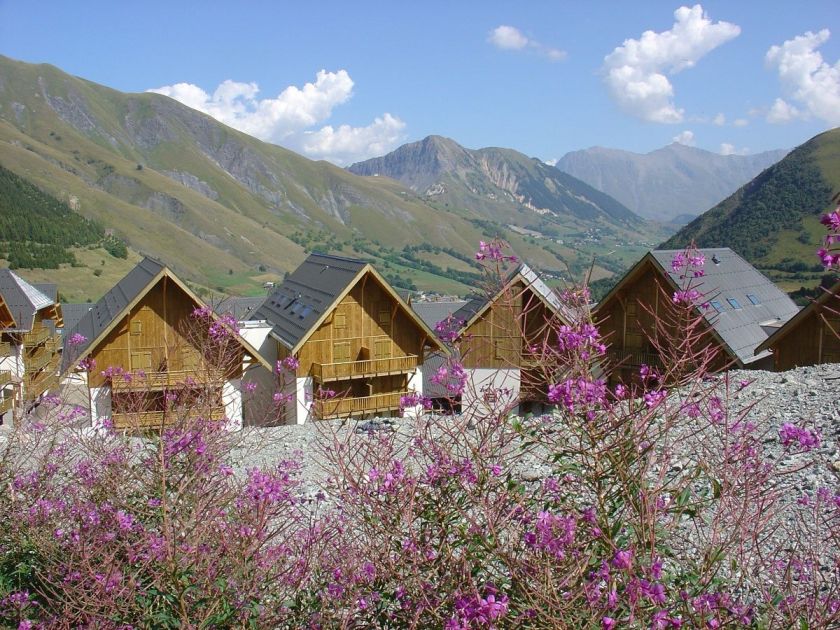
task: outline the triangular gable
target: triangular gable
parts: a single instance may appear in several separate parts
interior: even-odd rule
[[[11,311],[8,307],[2,295],[0,295],[0,320],[4,325],[6,327],[11,328],[15,328],[17,325],[14,317]]]
[[[604,305],[614,298],[617,293],[627,285],[639,279],[648,267],[664,279],[671,290],[677,291],[681,288],[670,274],[651,252],[647,252],[622,278],[597,305],[593,314],[597,324],[597,316]],[[744,363],[714,327],[714,313],[709,318],[710,314],[704,313],[696,306],[695,313],[703,315],[709,327],[711,334],[728,355],[739,367],[743,367]]]
[[[41,309],[53,306],[55,302],[32,285],[9,269],[0,269],[0,294],[3,298],[15,324],[15,331],[30,331],[34,323],[35,315]]]
[[[526,289],[530,290],[550,311],[559,316],[567,324],[571,324],[574,319],[555,294],[539,277],[530,267],[522,263],[511,273],[508,279],[496,294],[489,298],[483,299],[483,303],[478,304],[474,301],[469,302],[452,316],[457,318],[459,313],[467,314],[461,327],[462,331],[467,329],[498,301],[500,297],[510,290],[517,281],[522,281]]]
[[[835,284],[822,292],[822,294],[812,301],[772,334],[761,344],[755,349],[755,354],[768,350],[773,346],[780,342],[784,337],[794,330],[804,321],[817,309],[825,305],[830,299],[835,298],[840,299],[840,279]]]
[[[425,333],[429,341],[440,351],[449,352],[436,335],[391,286],[376,270],[371,264],[366,263],[355,276],[333,300],[316,321],[310,326],[308,330],[290,350],[291,355],[296,355],[311,336],[332,314],[342,301],[368,273],[376,280],[384,291],[395,300],[404,313],[419,329]]]
[[[75,333],[85,337],[85,342],[73,346],[72,350],[65,348],[62,374],[73,370],[81,360],[90,354],[129,314],[134,307],[155,287],[165,278],[174,284],[199,308],[208,307],[193,291],[165,266],[154,260],[147,258],[141,262],[87,312],[73,329],[65,332],[65,346]],[[249,342],[237,335],[237,340],[247,353],[269,370],[274,369]],[[218,321],[218,316],[210,310],[210,316]]]

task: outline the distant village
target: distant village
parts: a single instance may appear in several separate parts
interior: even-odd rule
[[[400,295],[369,262],[314,252],[280,284],[268,287],[267,298],[228,298],[208,304],[162,263],[146,257],[95,304],[60,304],[55,284],[31,284],[9,269],[0,269],[0,410],[3,422],[12,422],[35,409],[46,397],[57,394],[74,403],[93,428],[110,423],[116,428],[147,430],[169,425],[174,402],[195,398],[210,402],[209,413],[232,426],[297,424],[337,418],[416,416],[425,412],[446,413],[495,404],[500,391],[506,393],[516,414],[541,413],[549,407],[546,394],[552,375],[539,360],[539,349],[555,344],[558,326],[574,326],[581,306],[568,303],[524,262],[514,265],[493,291],[465,298]],[[780,288],[729,248],[699,249],[706,262],[698,286],[702,293],[705,339],[716,350],[711,372],[733,368],[783,371],[798,366],[840,362],[840,313],[828,302],[840,296],[840,281],[801,310]],[[652,250],[641,258],[592,309],[606,348],[601,365],[611,384],[634,381],[643,365],[658,370],[670,350],[652,342],[657,323],[686,279],[671,265],[677,250]],[[232,332],[225,365],[211,364],[206,349],[207,335],[195,333],[197,312],[216,333]],[[458,374],[446,374],[447,366],[457,365]],[[451,379],[460,380],[462,387],[449,387]]]

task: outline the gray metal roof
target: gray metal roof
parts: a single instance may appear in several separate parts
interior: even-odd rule
[[[54,283],[33,283],[32,286],[49,298],[54,302],[52,303],[58,302],[58,285]]]
[[[434,331],[437,323],[444,320],[467,304],[465,300],[451,300],[449,301],[434,301],[414,302],[410,305],[414,311],[427,326]]]
[[[251,319],[251,315],[265,302],[267,296],[253,297],[243,297],[231,296],[223,299],[212,307],[214,312],[219,315],[231,314],[238,321],[245,321]]]
[[[64,325],[64,330],[69,331],[73,329],[85,315],[94,307],[93,303],[67,303],[61,305]]]
[[[767,325],[771,322],[786,322],[800,310],[787,294],[730,248],[706,248],[698,250],[705,256],[704,275],[692,285],[705,296],[704,300],[715,306],[704,310],[704,315],[732,352],[744,365],[768,356],[769,351],[755,355],[755,350],[768,337],[761,324]],[[671,263],[675,255],[684,250],[656,250],[649,253],[665,271],[677,286],[684,286],[680,273],[673,270]]]
[[[13,331],[28,331],[32,329],[36,312],[54,304],[53,300],[9,269],[0,269],[0,292],[15,321],[16,327]]]
[[[365,261],[317,253],[312,253],[307,258],[263,303],[260,307],[249,316],[249,320],[266,320],[273,325],[272,334],[288,348],[292,349],[303,339],[312,327],[367,264]]]
[[[65,327],[62,372],[69,368],[75,359],[81,356],[93,342],[124,310],[132,302],[144,291],[149,284],[164,268],[163,264],[147,257],[139,263],[95,304],[78,322],[72,329]],[[76,332],[86,338],[84,343],[69,347],[67,342]]]

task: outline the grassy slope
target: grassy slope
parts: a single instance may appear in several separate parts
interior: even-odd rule
[[[818,267],[815,253],[825,233],[819,222],[820,215],[832,207],[830,198],[840,190],[840,129],[834,129],[813,138],[720,204],[695,220],[662,245],[666,247],[680,247],[693,239],[702,246],[730,246],[742,252],[750,260],[786,289],[817,285],[822,274]],[[814,269],[793,271],[785,270],[793,263],[801,263]]]
[[[335,240],[334,250],[351,254],[350,242],[357,237],[397,249],[423,241],[471,254],[487,231],[470,220],[487,216],[458,206],[434,206],[389,178],[358,177],[327,163],[308,160],[278,146],[266,144],[155,94],[128,95],[65,74],[52,66],[24,64],[0,56],[0,163],[62,200],[76,197],[81,214],[98,220],[127,241],[134,252],[156,256],[192,282],[211,290],[245,294],[258,292],[266,276],[277,277],[298,265],[308,250],[331,238]],[[535,266],[558,270],[568,264],[579,268],[585,256],[577,249],[547,239],[536,248],[498,224],[493,231],[510,240],[517,253]],[[423,288],[463,292],[464,286],[448,278],[406,268],[401,270]],[[213,200],[165,175],[163,171],[177,171],[195,176],[218,194]],[[251,189],[233,176],[231,168],[222,168],[214,152],[233,154],[246,166]],[[93,299],[100,290],[99,283],[88,283],[65,272],[69,293],[81,296],[87,286]],[[268,201],[252,188],[280,191],[280,201]],[[155,141],[145,143],[137,140],[137,128],[150,129]],[[297,235],[308,231],[315,236],[306,247]],[[47,100],[59,101],[62,116]],[[585,230],[586,224],[573,221],[574,229]],[[521,220],[535,220],[536,215],[524,213]]]

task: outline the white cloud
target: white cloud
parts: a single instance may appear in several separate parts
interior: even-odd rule
[[[535,40],[528,37],[515,27],[507,25],[500,25],[491,31],[488,37],[488,42],[500,49],[507,50],[521,51],[527,48],[547,58],[552,61],[560,61],[566,58],[566,52],[556,48],[549,47]]]
[[[518,29],[514,27],[506,25],[500,25],[491,32],[488,41],[498,48],[512,50],[520,50],[526,47],[530,40]]]
[[[782,90],[785,97],[797,103],[799,108],[780,98],[775,101],[767,116],[768,122],[779,123],[787,122],[797,117],[815,117],[832,126],[840,124],[840,60],[831,65],[825,61],[817,49],[830,39],[829,29],[822,29],[817,33],[809,32],[784,42],[781,46],[775,45],[766,52],[766,61],[769,66],[778,70]]]
[[[382,117],[377,117],[372,124],[365,127],[352,127],[348,125],[341,125],[336,129],[328,125],[317,131],[305,133],[301,141],[301,146],[306,154],[311,157],[326,159],[340,165],[346,165],[359,160],[382,155],[389,152],[402,138],[406,123],[386,112]]]
[[[713,124],[717,126],[721,126],[725,125],[726,121],[726,116],[722,113],[718,113],[713,119]]]
[[[713,24],[699,4],[690,8],[683,6],[674,12],[675,22],[671,29],[660,33],[649,30],[644,32],[640,39],[628,39],[604,58],[605,80],[613,97],[625,111],[644,120],[662,123],[680,123],[684,117],[684,110],[675,106],[673,86],[666,75],[674,75],[685,69],[693,67],[704,55],[740,34],[740,26],[722,21]]]
[[[738,150],[733,144],[727,143],[721,143],[720,148],[720,154],[724,156],[735,155],[749,155],[749,150],[746,146]]]
[[[672,140],[673,142],[681,144],[688,146],[694,146],[695,142],[695,136],[693,132],[689,130],[684,130],[678,135],[673,137]]]
[[[303,87],[289,86],[273,98],[258,99],[259,87],[257,83],[243,83],[227,80],[220,84],[212,94],[193,84],[181,83],[149,90],[172,98],[192,108],[203,112],[232,127],[263,140],[278,143],[303,152],[312,157],[326,157],[331,154],[318,148],[334,147],[333,152],[347,160],[364,159],[378,154],[370,151],[386,152],[395,146],[401,138],[400,132],[406,124],[390,113],[376,119],[370,126],[356,128],[341,124],[336,131],[330,125],[314,132],[311,128],[329,119],[336,107],[348,101],[352,96],[354,83],[346,70],[331,72],[322,70],[317,73],[315,82],[306,83]],[[358,147],[358,153],[352,154],[351,146]],[[313,142],[312,137],[322,138],[321,142]]]
[[[768,122],[777,124],[790,122],[790,121],[802,116],[802,114],[796,107],[791,105],[782,99],[777,97],[767,114],[766,119]]]
[[[735,127],[744,127],[748,125],[749,124],[749,120],[745,118],[738,118],[733,121],[732,125]]]

